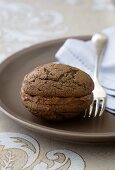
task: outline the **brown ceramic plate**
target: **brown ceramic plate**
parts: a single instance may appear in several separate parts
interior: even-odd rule
[[[28,112],[22,104],[20,98],[20,93],[21,83],[25,74],[29,72],[35,67],[38,65],[54,61],[54,56],[57,50],[58,50],[65,40],[66,39],[59,39],[57,40],[50,41],[43,43],[39,44],[23,50],[13,55],[3,62],[0,66],[0,100],[1,110],[7,115],[11,118],[22,124],[26,127],[28,127],[33,130],[39,133],[45,134],[45,135],[57,137],[59,139],[70,140],[71,142],[75,141],[80,142],[106,142],[115,141],[115,116],[108,112],[105,112],[103,116],[99,118],[85,118],[81,117],[75,118],[72,120],[61,122],[48,122],[37,119],[32,114]],[[88,37],[77,37],[77,38],[85,40],[87,40],[91,37],[86,36]]]

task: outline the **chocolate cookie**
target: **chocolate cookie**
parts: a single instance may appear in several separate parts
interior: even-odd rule
[[[87,107],[88,108],[91,103],[93,98],[92,91],[94,87],[93,81],[92,80],[89,75],[79,69],[67,65],[50,63],[38,67],[36,68],[30,73],[26,75],[22,84],[21,92],[21,96],[23,103],[28,109],[31,112],[40,117],[48,119],[57,120],[73,117],[84,111]]]

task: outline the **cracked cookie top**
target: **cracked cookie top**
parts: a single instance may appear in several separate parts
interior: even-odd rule
[[[45,64],[36,68],[31,72],[25,76],[22,84],[22,88],[25,93],[30,95],[32,96],[36,96],[55,97],[53,96],[60,97],[80,97],[85,96],[91,94],[94,88],[94,84],[92,80],[88,74],[77,68],[62,64],[48,63],[49,64]]]

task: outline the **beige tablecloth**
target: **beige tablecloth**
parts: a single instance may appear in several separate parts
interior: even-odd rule
[[[46,0],[1,0],[0,3],[0,62],[13,53],[18,50],[31,45],[35,43],[64,36],[71,35],[82,35],[91,34],[95,32],[99,31],[107,27],[115,25],[115,11],[114,0]],[[115,170],[115,145],[81,145],[76,143],[72,144],[67,142],[56,141],[52,138],[47,138],[40,135],[29,130],[24,128],[0,112],[0,170],[18,170],[22,169],[33,170],[82,170]]]

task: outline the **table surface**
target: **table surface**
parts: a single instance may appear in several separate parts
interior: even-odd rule
[[[42,41],[73,35],[86,35],[92,34],[108,27],[115,25],[115,1],[109,0],[40,0],[5,0],[0,2],[0,62],[15,52],[21,49]],[[115,170],[115,145],[111,144],[105,145],[93,145],[85,144],[83,145],[75,143],[74,144],[63,141],[55,141],[55,139],[42,136],[29,130],[24,128],[0,112],[0,170],[17,170],[21,169],[30,170],[88,170]]]

